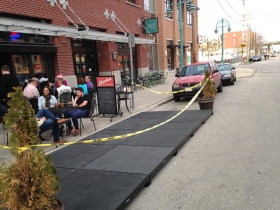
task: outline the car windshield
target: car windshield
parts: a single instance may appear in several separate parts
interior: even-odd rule
[[[218,65],[218,69],[221,71],[230,71],[230,69],[229,65]]]
[[[200,64],[202,65],[188,66],[183,68],[181,72],[181,76],[185,76],[198,75],[203,75],[205,70],[209,70],[210,69],[208,64]]]
[[[252,58],[259,58],[259,56],[255,56]]]

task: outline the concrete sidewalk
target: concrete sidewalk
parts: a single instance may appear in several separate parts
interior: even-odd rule
[[[144,111],[150,111],[157,108],[162,105],[173,100],[172,94],[156,94],[148,90],[141,90],[137,89],[139,90],[134,94],[135,104],[135,109],[130,108],[131,113],[127,111],[123,100],[121,103],[121,108],[123,112],[123,117],[117,116],[113,118],[113,122],[110,122],[111,115],[99,115],[94,118],[95,124],[97,129],[95,132],[92,122],[88,119],[83,119],[84,129],[82,129],[82,136],[72,136],[64,137],[70,142],[75,142],[80,140],[87,136],[103,129],[127,118]],[[168,71],[168,75],[165,84],[159,85],[152,88],[153,90],[163,92],[171,92],[171,87],[175,79],[175,70],[171,70],[173,71]],[[242,68],[237,67],[236,70],[237,78],[251,77],[256,71],[252,69]],[[0,149],[0,162],[5,161],[13,157],[8,149]],[[58,146],[58,148],[53,146],[49,147],[39,147],[42,149],[48,154],[61,148],[65,146]],[[6,139],[1,126],[0,131],[0,145],[6,145]],[[43,137],[50,137],[51,131],[43,133]],[[50,140],[42,143],[52,143],[53,139]],[[113,132],[111,136],[115,136]]]

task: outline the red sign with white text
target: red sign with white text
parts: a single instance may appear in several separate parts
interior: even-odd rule
[[[115,87],[114,80],[114,76],[104,76],[100,77],[96,77],[97,87]]]

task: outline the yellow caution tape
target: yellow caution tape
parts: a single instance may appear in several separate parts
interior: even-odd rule
[[[186,88],[182,90],[169,92],[164,92],[156,91],[144,86],[137,84],[133,82],[130,84],[135,84],[137,86],[142,87],[140,88],[146,89],[154,93],[159,94],[174,94],[182,92],[184,92],[192,90],[192,89],[197,87],[201,85],[200,83],[196,85]]]
[[[47,147],[61,145],[65,145],[82,144],[93,143],[111,141],[116,140],[133,136],[149,131],[165,124],[176,118],[178,116],[188,108],[190,107],[190,106],[196,99],[204,87],[205,83],[202,87],[188,103],[182,110],[172,117],[163,122],[146,129],[135,132],[117,136],[100,138],[94,139],[85,140],[81,141],[73,142],[59,143],[47,144],[43,144],[31,145],[19,148],[18,149],[19,151],[23,151],[27,149],[31,149],[37,147]],[[3,148],[7,149],[12,147],[4,146],[0,145],[0,148]]]

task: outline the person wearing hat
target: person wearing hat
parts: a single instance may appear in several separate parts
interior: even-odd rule
[[[0,78],[0,97],[2,105],[8,107],[7,103],[11,98],[8,97],[8,93],[10,92],[14,92],[14,89],[12,88],[19,86],[19,82],[16,76],[12,74],[10,74],[10,70],[8,65],[4,65],[1,67],[1,71],[2,75]]]
[[[23,96],[24,96],[30,99],[35,98],[39,98],[40,96],[39,92],[37,88],[37,87],[39,83],[39,79],[35,77],[31,78],[33,79],[30,79],[28,84],[25,88],[23,92]]]
[[[62,81],[63,85],[68,86],[68,84],[66,80],[64,80],[64,76],[62,75],[59,75],[55,76],[59,79],[55,82],[55,88],[58,88],[59,87],[58,80]]]

